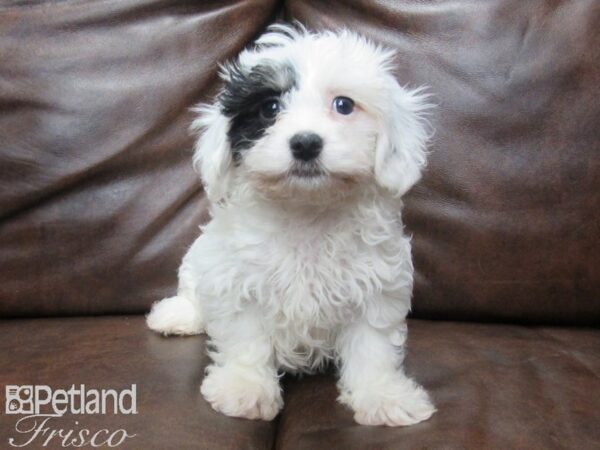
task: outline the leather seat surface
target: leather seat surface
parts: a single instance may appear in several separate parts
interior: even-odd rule
[[[430,420],[407,428],[364,427],[354,423],[350,412],[335,402],[336,392],[333,376],[322,376],[290,381],[286,387],[286,407],[280,420],[276,448],[290,450],[323,448],[407,450],[420,449],[436,450],[465,449],[523,449],[532,450],[600,448],[600,330],[475,324],[410,320],[406,368],[431,394],[438,410]]]
[[[142,316],[108,316],[93,318],[71,318],[12,320],[0,322],[0,353],[3,362],[0,367],[1,405],[5,404],[4,385],[47,385],[55,389],[69,389],[71,385],[85,385],[87,389],[125,389],[136,383],[138,413],[134,415],[75,415],[53,420],[56,428],[79,428],[116,430],[122,428],[137,436],[115,448],[138,449],[264,449],[271,448],[276,424],[229,418],[213,411],[200,394],[199,387],[208,358],[204,348],[204,337],[166,338],[147,330]],[[0,418],[0,435],[3,439],[2,448],[9,437],[19,438],[22,443],[26,435],[15,434],[15,423],[18,416],[2,414]],[[58,441],[52,441],[47,448],[62,448]],[[79,420],[79,427],[74,427],[74,420]],[[39,445],[31,448],[43,448]]]
[[[205,353],[204,337],[164,338],[147,330],[140,315],[92,318],[28,319],[0,321],[0,354],[3,360],[0,369],[0,384],[44,384],[58,389],[83,384],[91,388],[125,388],[136,382],[139,414],[135,415],[70,416],[59,420],[66,426],[76,419],[90,428],[124,428],[137,435],[126,448],[139,449],[230,449],[416,449],[524,449],[599,448],[600,439],[600,330],[491,325],[413,320],[409,322],[407,370],[429,390],[439,411],[429,421],[407,428],[366,427],[355,424],[350,411],[336,402],[335,377],[331,374],[306,376],[301,379],[286,377],[284,384],[285,408],[277,421],[270,423],[229,418],[213,411],[200,395],[199,388],[208,359]],[[0,436],[13,436],[15,416],[3,414],[0,418]],[[4,404],[4,392],[2,388],[0,404]]]

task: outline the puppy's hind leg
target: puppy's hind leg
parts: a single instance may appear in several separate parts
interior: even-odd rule
[[[146,322],[149,328],[157,332],[167,335],[193,335],[202,333],[204,329],[204,324],[199,302],[195,294],[196,284],[190,267],[185,260],[179,270],[179,283],[177,295],[173,297],[166,298],[153,304],[152,308],[146,319]]]

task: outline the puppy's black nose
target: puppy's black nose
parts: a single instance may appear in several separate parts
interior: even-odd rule
[[[309,161],[316,158],[320,153],[323,147],[323,139],[318,135],[311,132],[303,132],[295,134],[290,140],[289,143],[294,158],[305,161]]]

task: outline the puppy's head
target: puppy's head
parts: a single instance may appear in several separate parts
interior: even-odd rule
[[[421,89],[410,91],[400,86],[392,74],[393,52],[382,48],[348,31],[313,34],[305,30],[278,25],[273,27],[257,41],[256,46],[241,53],[237,60],[223,66],[221,75],[224,81],[224,87],[213,105],[200,107],[194,127],[204,130],[197,144],[194,163],[201,176],[210,200],[224,201],[238,189],[268,198],[293,202],[316,203],[336,201],[369,184],[377,185],[394,196],[401,196],[418,180],[426,160],[425,150],[427,135],[423,113],[429,106]]]

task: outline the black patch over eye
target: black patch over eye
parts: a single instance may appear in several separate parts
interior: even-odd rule
[[[340,114],[344,115],[348,115],[352,113],[354,109],[354,102],[351,98],[343,96],[339,96],[334,98],[333,102],[333,106],[334,110]]]
[[[264,118],[268,119],[272,119],[277,116],[281,109],[281,105],[279,99],[275,98],[271,98],[262,103],[260,107],[260,113]]]
[[[255,142],[263,136],[268,128],[275,123],[277,116],[281,109],[281,97],[296,85],[296,76],[291,66],[285,65],[258,65],[248,69],[242,67],[236,64],[232,64],[227,67],[229,78],[218,98],[223,114],[230,119],[230,127],[227,134],[230,144],[233,158],[236,163],[240,161],[243,151],[251,148]]]

